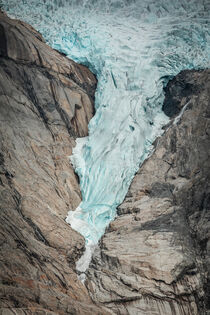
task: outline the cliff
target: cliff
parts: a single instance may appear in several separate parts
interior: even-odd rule
[[[210,170],[209,166],[210,144],[209,70],[201,71],[184,71],[169,82],[165,89],[166,96],[163,109],[172,119],[161,138],[156,139],[154,152],[143,164],[134,178],[124,202],[118,209],[118,217],[111,223],[94,254],[87,276],[86,287],[79,281],[75,272],[75,263],[84,251],[84,238],[70,227],[65,221],[67,211],[75,209],[81,200],[78,180],[69,161],[75,138],[88,135],[88,123],[94,113],[94,94],[97,82],[93,75],[86,67],[79,65],[47,46],[40,34],[30,26],[22,22],[10,19],[0,12],[0,217],[0,314],[108,314],[177,315],[208,314],[210,307],[209,268],[210,264],[209,241]]]
[[[69,210],[74,208],[81,202],[81,197],[77,178],[69,161],[76,137],[85,136],[88,132],[88,122],[92,116],[94,111],[93,103],[96,80],[92,73],[85,67],[75,63],[46,45],[41,35],[28,25],[19,21],[10,19],[0,12],[0,168],[0,297],[0,314],[51,314],[50,310],[55,314],[103,314],[92,302],[86,289],[78,280],[74,270],[76,261],[84,251],[84,239],[65,222],[65,218]]]
[[[209,232],[210,208],[210,169],[209,165],[210,149],[210,108],[209,103],[210,91],[209,70],[204,71],[183,71],[169,82],[165,90],[166,95],[163,109],[172,119],[163,136],[156,141],[154,154],[145,161],[135,177],[124,201],[118,208],[118,217],[110,225],[100,243],[100,247],[94,255],[88,274],[87,286],[94,300],[110,308],[116,314],[166,315],[207,314],[210,308],[210,272],[210,236]]]

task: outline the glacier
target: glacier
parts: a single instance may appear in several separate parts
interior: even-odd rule
[[[91,259],[91,253],[108,225],[116,216],[116,208],[123,200],[130,184],[139,167],[152,151],[152,143],[163,131],[162,126],[167,123],[168,119],[161,110],[164,97],[163,88],[172,77],[184,69],[201,69],[209,67],[210,40],[209,21],[210,4],[208,0],[142,0],[52,0],[1,0],[1,6],[10,16],[24,20],[33,26],[42,34],[49,45],[65,54],[70,58],[89,67],[97,75],[98,83],[95,99],[95,106],[96,112],[89,124],[89,136],[77,139],[71,160],[80,179],[80,185],[82,196],[82,202],[75,211],[70,211],[66,220],[71,226],[86,238],[86,252],[77,265],[77,269],[84,273]]]

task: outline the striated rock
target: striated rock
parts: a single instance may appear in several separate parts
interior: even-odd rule
[[[104,312],[93,304],[86,289],[77,278],[75,271],[75,262],[82,254],[84,250],[84,239],[65,222],[65,218],[69,209],[75,209],[81,200],[78,180],[69,161],[69,156],[75,143],[75,137],[86,136],[88,132],[88,123],[94,112],[93,104],[96,79],[88,69],[68,59],[46,45],[41,35],[30,26],[17,20],[12,20],[0,12],[0,168],[0,314],[103,314]]]
[[[163,108],[166,113],[174,118],[166,128],[164,135],[156,141],[154,153],[144,163],[134,178],[124,202],[118,207],[118,217],[110,225],[100,243],[100,248],[95,252],[89,269],[86,284],[94,300],[101,303],[112,310],[114,314],[171,315],[184,315],[206,314],[210,312],[210,232],[210,169],[209,165],[210,151],[210,106],[209,102],[210,90],[209,70],[203,71],[183,71],[172,80],[166,87],[166,96]]]

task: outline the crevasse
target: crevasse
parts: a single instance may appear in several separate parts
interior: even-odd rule
[[[163,100],[163,87],[168,79],[184,69],[197,69],[209,67],[209,15],[210,9],[208,0],[141,0],[76,0],[72,1],[62,0],[46,1],[32,0],[2,0],[2,6],[11,15],[24,20],[32,25],[41,32],[49,44],[77,62],[85,64],[97,75],[98,83],[95,101],[96,113],[89,125],[89,136],[78,139],[71,160],[80,178],[80,184],[82,195],[82,202],[75,211],[70,211],[67,218],[67,222],[85,237],[87,249],[86,253],[77,266],[82,272],[87,268],[91,254],[91,250],[103,234],[106,227],[116,214],[116,208],[123,200],[133,177],[139,166],[152,150],[152,142],[162,131],[161,127],[168,121],[161,109]]]

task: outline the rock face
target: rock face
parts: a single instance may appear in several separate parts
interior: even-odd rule
[[[93,104],[96,79],[88,69],[68,59],[46,45],[41,35],[28,25],[18,21],[9,19],[6,15],[0,12],[0,168],[0,310],[0,314],[100,314],[104,313],[92,303],[85,287],[80,283],[74,270],[75,262],[82,254],[84,247],[84,238],[72,229],[65,221],[68,210],[73,209],[80,203],[81,199],[78,180],[69,162],[69,156],[75,143],[75,137],[86,136],[88,131],[88,123],[94,112]]]
[[[165,90],[166,96],[163,108],[165,112],[173,118],[166,128],[164,135],[156,141],[155,150],[151,157],[146,160],[135,177],[124,201],[118,209],[118,217],[110,225],[100,243],[100,247],[95,253],[89,270],[86,284],[94,300],[111,309],[115,314],[182,315],[209,314],[210,308],[210,193],[210,106],[209,102],[210,92],[209,70],[204,71],[184,71],[170,81]]]
[[[210,222],[210,170],[209,166],[210,148],[210,111],[209,100],[210,90],[209,77],[210,71],[185,71],[170,81],[165,90],[166,96],[163,108],[166,114],[172,117],[172,121],[165,129],[164,135],[156,141],[154,153],[145,162],[135,177],[123,204],[118,209],[118,217],[110,225],[101,241],[90,266],[85,288],[77,278],[75,271],[75,263],[84,251],[84,239],[64,221],[69,209],[74,209],[82,201],[77,178],[69,162],[69,156],[75,143],[75,138],[88,135],[87,125],[94,112],[93,104],[96,79],[88,69],[69,60],[46,45],[41,35],[30,26],[19,21],[9,19],[6,15],[0,12],[0,214],[0,314],[111,314],[186,315],[209,314],[210,308]],[[91,300],[89,293],[93,299],[100,307]]]

